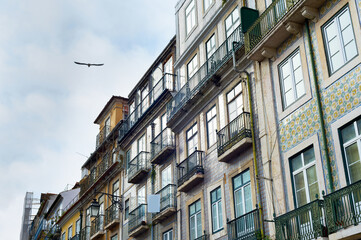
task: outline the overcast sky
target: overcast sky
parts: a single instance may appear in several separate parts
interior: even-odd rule
[[[87,159],[80,154],[89,156],[95,147],[95,139],[99,129],[93,122],[111,96],[116,95],[127,97],[130,91],[175,34],[175,5],[178,0],[4,0],[0,0],[0,159],[0,239],[8,240],[19,239],[23,207],[23,202],[26,191],[31,191],[38,195],[42,192],[57,193],[65,189],[67,184],[71,185],[80,180],[81,166]],[[73,61],[104,63],[104,67],[90,67],[75,65]]]

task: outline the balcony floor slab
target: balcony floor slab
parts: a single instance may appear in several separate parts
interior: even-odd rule
[[[202,173],[195,173],[190,179],[186,181],[181,185],[178,187],[178,191],[181,192],[186,192],[190,190],[193,187],[204,179],[204,174]]]

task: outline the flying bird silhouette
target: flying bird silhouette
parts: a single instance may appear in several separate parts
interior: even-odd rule
[[[105,64],[99,64],[85,63],[78,62],[74,61],[75,64],[81,65],[85,65],[89,67],[92,66],[102,66]]]

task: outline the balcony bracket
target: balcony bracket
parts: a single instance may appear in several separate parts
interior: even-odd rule
[[[275,59],[276,53],[276,49],[274,48],[264,47],[261,52],[261,54],[263,57],[271,59],[273,62]]]
[[[307,19],[309,19],[313,21],[313,22],[317,22],[318,18],[318,10],[316,8],[308,7],[310,6],[305,6],[299,11],[301,11],[301,15]]]
[[[285,27],[288,32],[294,35],[297,35],[297,37],[301,37],[301,33],[302,25],[294,22],[289,22],[285,24]]]
[[[220,81],[221,77],[217,75],[213,75],[211,78],[211,80],[216,87],[220,87],[221,86]]]

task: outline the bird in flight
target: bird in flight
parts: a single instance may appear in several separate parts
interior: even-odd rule
[[[92,66],[102,66],[105,64],[99,64],[85,63],[78,62],[74,61],[75,64],[81,65],[85,65],[89,67]]]

